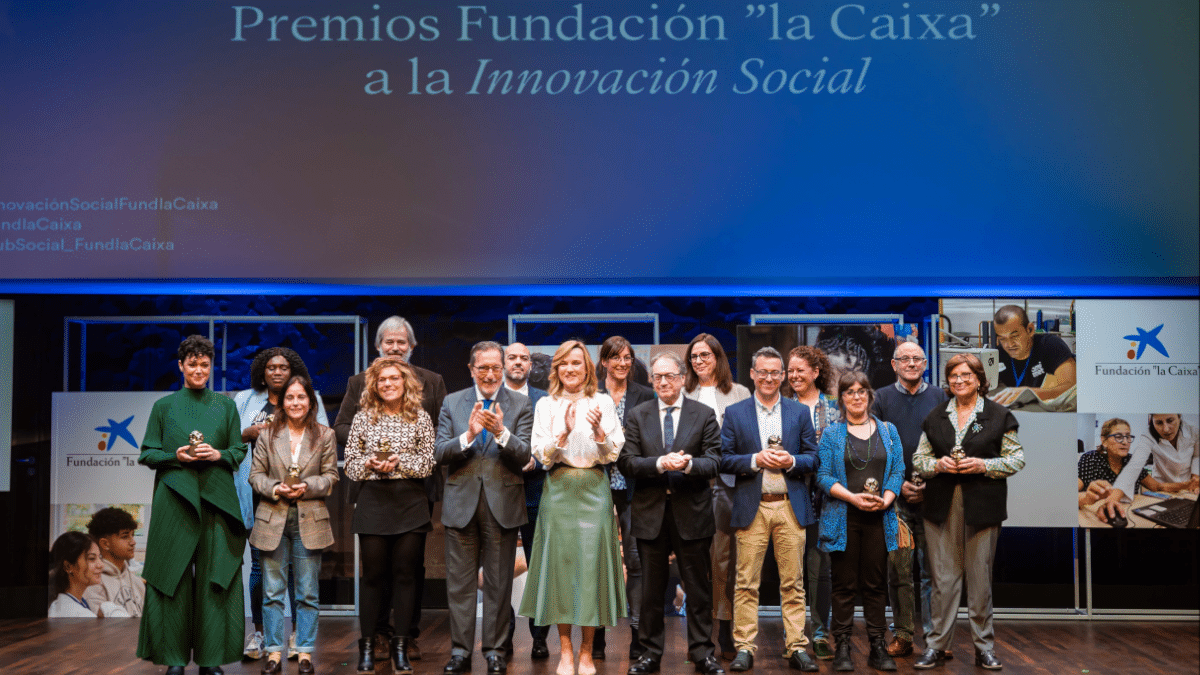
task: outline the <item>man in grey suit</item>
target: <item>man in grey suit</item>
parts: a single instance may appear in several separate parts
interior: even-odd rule
[[[469,366],[475,386],[447,396],[440,411],[435,458],[448,472],[443,501],[442,522],[446,529],[447,594],[450,611],[451,657],[443,671],[448,675],[471,673],[471,656],[475,639],[477,571],[483,569],[483,633],[480,646],[487,660],[489,675],[507,671],[504,646],[511,620],[510,604],[518,528],[527,522],[522,472],[529,460],[533,410],[528,398],[501,386],[503,381],[503,350],[497,342],[483,341],[472,347]]]

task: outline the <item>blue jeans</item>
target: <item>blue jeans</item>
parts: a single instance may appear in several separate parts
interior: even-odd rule
[[[264,575],[264,614],[265,648],[267,652],[283,652],[286,645],[284,630],[284,600],[287,589],[288,568],[292,566],[295,583],[296,613],[294,619],[296,626],[296,647],[298,652],[311,654],[314,650],[318,615],[318,583],[321,560],[321,550],[311,551],[304,547],[300,534],[297,509],[293,506],[289,509],[283,533],[278,547],[272,551],[262,551],[262,563]]]

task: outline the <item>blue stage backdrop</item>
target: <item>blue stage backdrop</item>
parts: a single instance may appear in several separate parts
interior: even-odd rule
[[[326,280],[339,284],[457,287],[562,282],[779,286],[823,279],[833,287],[899,277],[937,296],[945,283],[985,289],[998,280],[1032,280],[1049,288],[1083,279],[1105,284],[1198,283],[1198,10],[1195,1],[1013,0],[992,3],[935,1],[607,2],[498,1],[476,4],[437,2],[17,2],[0,4],[0,279],[16,282],[52,279]]]

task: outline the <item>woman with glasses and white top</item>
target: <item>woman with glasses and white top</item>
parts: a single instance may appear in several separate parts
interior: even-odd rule
[[[735,529],[730,526],[732,502],[731,492],[735,481],[733,474],[720,474],[713,482],[713,506],[716,529],[712,544],[713,590],[712,594],[713,614],[717,624],[717,640],[719,648],[727,658],[732,658],[736,651],[732,640],[733,594],[736,578],[736,548]],[[722,424],[726,407],[750,397],[750,391],[744,386],[733,381],[728,360],[720,342],[710,334],[700,333],[691,340],[685,355],[687,370],[683,393],[685,397],[704,403],[715,410],[718,424]]]

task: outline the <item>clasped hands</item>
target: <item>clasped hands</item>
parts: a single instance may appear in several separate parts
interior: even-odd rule
[[[859,511],[870,512],[881,511],[887,508],[888,505],[882,496],[866,493],[851,493],[847,501],[856,507]]]
[[[760,469],[767,469],[784,471],[789,470],[793,467],[794,459],[786,450],[776,447],[767,447],[755,455],[755,464]]]
[[[398,464],[399,460],[399,455],[392,453],[387,460],[382,460],[372,457],[367,461],[367,467],[374,471],[383,474],[389,474],[393,472]]]
[[[207,461],[214,461],[219,460],[221,456],[219,451],[206,442],[201,442],[195,446],[195,455],[189,454],[192,445],[184,445],[177,448],[176,455],[177,459],[182,462]]]
[[[966,474],[980,474],[986,472],[986,464],[982,459],[975,457],[967,457],[961,460],[956,460],[952,457],[947,455],[938,459],[934,469],[939,473]]]
[[[684,471],[693,458],[691,455],[679,452],[672,452],[660,457],[658,461],[664,472],[667,471]]]
[[[300,499],[305,493],[307,489],[307,484],[302,482],[289,486],[281,482],[274,487],[274,492],[277,497],[292,500]]]
[[[482,402],[476,400],[468,421],[468,434],[470,442],[474,442],[475,438],[486,429],[497,438],[503,433],[503,412],[498,402],[488,409],[484,409]]]

